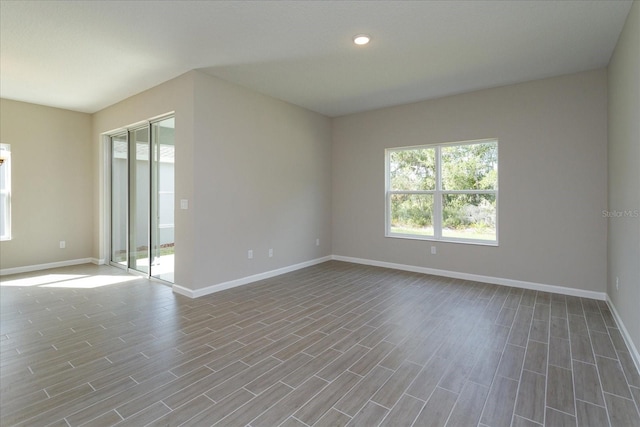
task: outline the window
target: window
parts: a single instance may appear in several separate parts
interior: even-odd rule
[[[498,140],[483,140],[466,142],[387,149],[386,154],[386,236],[394,237],[496,245],[498,241],[497,225],[498,211]]]
[[[11,240],[11,153],[9,144],[0,144],[0,240]]]

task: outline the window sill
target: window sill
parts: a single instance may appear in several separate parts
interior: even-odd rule
[[[442,238],[439,239],[431,236],[424,236],[408,235],[400,234],[388,233],[384,236],[387,238],[395,238],[411,240],[418,240],[434,242],[448,243],[465,244],[470,245],[485,246],[498,247],[500,242],[496,241],[476,240],[468,239]]]

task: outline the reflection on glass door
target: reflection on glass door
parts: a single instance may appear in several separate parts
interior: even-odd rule
[[[151,229],[153,260],[151,268],[151,275],[166,281],[173,282],[174,272],[174,163],[175,159],[174,130],[174,118],[169,118],[152,124],[153,159],[152,184],[152,220]]]
[[[111,264],[134,270],[173,283],[174,257],[174,117],[154,122],[146,126],[132,129],[124,133],[111,136],[111,253],[110,258]]]
[[[127,235],[128,189],[128,159],[127,134],[111,136],[111,243],[111,262],[127,267]]]
[[[129,193],[129,215],[130,225],[129,268],[149,274],[150,244],[150,157],[149,130],[147,126],[130,132],[130,142],[129,149],[131,161],[129,163],[130,172]]]

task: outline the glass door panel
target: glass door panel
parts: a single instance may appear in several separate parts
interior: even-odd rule
[[[169,118],[152,124],[153,167],[152,176],[152,213],[151,236],[153,259],[151,267],[151,276],[173,283],[174,279],[174,176],[175,153],[174,136],[175,129],[174,118]]]
[[[130,131],[129,151],[131,159],[129,165],[130,180],[129,185],[129,227],[130,231],[129,258],[129,268],[148,274],[150,265],[150,180],[150,157],[149,128],[145,127]]]
[[[127,241],[128,185],[128,153],[127,134],[124,134],[111,137],[111,240],[111,249],[110,262],[127,268]]]

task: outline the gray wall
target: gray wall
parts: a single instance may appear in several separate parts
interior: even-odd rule
[[[637,0],[632,7],[610,63],[608,71],[609,83],[609,93],[608,198],[608,208],[610,212],[640,211],[640,4]],[[608,294],[625,325],[636,348],[640,348],[640,218],[624,216],[620,217],[612,216],[608,222],[609,229],[608,250]],[[616,275],[619,279],[619,289],[616,289]]]
[[[194,171],[195,193],[194,204],[197,235],[194,244],[195,268],[194,289],[201,288],[331,255],[331,127],[329,118],[198,72],[195,76],[195,158]],[[251,248],[254,252],[254,259],[248,261],[247,252]],[[274,249],[274,257],[268,258],[269,248]],[[316,238],[320,239],[320,246],[316,246]]]
[[[5,269],[82,259],[91,258],[92,232],[93,222],[90,213],[92,208],[91,135],[91,115],[10,100],[0,99],[0,141],[11,145],[12,155],[12,240],[0,242],[0,269]],[[60,249],[58,243],[62,240],[66,241],[66,249]]]
[[[559,286],[601,292],[606,292],[606,251],[607,221],[601,215],[607,204],[607,82],[605,69],[547,79],[341,117],[333,120],[333,254],[337,255]],[[384,148],[479,139],[499,138],[499,247],[410,240],[384,237]],[[437,255],[429,254],[432,245],[437,247]]]

